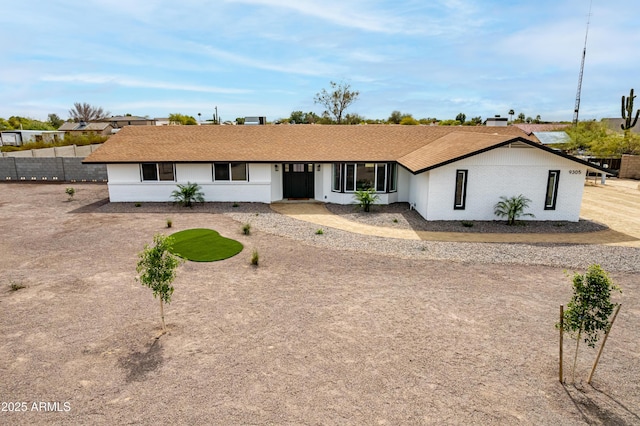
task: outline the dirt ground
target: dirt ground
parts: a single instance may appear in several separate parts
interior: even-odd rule
[[[582,346],[574,385],[558,382],[558,333],[554,328],[560,304],[568,302],[571,294],[570,280],[560,268],[409,260],[314,247],[256,230],[249,236],[240,235],[241,224],[224,215],[174,210],[164,213],[96,213],[92,205],[107,197],[106,185],[78,185],[74,201],[67,202],[63,184],[0,184],[0,424],[342,424],[559,424],[640,424],[640,286],[637,274],[611,274],[624,291],[615,298],[623,304],[591,385],[585,384],[596,351]],[[149,290],[134,281],[137,253],[159,232],[167,233],[165,225],[169,212],[176,231],[194,227],[210,227],[245,244],[245,250],[229,260],[210,263],[185,263],[178,271],[172,303],[165,308],[169,332],[159,338],[159,306]],[[565,338],[565,375],[569,380],[574,341]],[[248,261],[254,248],[260,252],[260,266],[252,267]],[[11,285],[25,287],[11,292]]]

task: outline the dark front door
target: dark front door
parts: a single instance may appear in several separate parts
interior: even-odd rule
[[[314,165],[310,163],[292,163],[283,165],[283,198],[314,198]]]

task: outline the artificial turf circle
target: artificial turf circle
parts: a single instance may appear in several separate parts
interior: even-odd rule
[[[200,228],[195,228],[177,232],[170,236],[173,240],[171,250],[173,254],[185,259],[198,262],[208,262],[226,259],[234,256],[243,250],[243,245],[239,242],[235,240],[223,237],[215,230]]]

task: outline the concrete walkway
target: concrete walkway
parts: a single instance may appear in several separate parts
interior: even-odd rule
[[[580,233],[551,233],[547,234],[531,233],[469,233],[416,231],[409,229],[397,229],[368,225],[348,220],[338,215],[331,214],[322,203],[272,203],[271,208],[275,211],[295,219],[354,233],[390,238],[436,241],[459,242],[514,243],[536,243],[599,244],[640,247],[640,190],[633,187],[639,182],[629,181],[608,180],[606,185],[586,185],[580,217],[606,224],[610,229],[598,232]]]

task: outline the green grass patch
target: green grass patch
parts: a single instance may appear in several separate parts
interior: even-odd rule
[[[216,231],[209,229],[197,228],[182,231],[172,234],[173,242],[171,252],[180,257],[189,260],[199,262],[208,262],[226,259],[234,256],[243,250],[243,245],[239,242],[235,240],[223,237]]]

